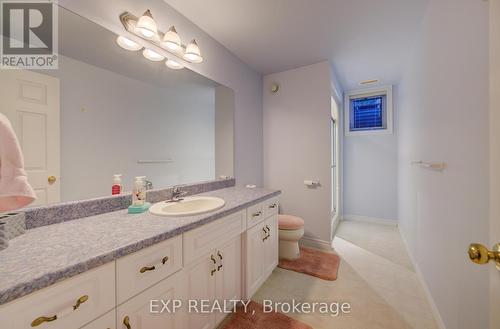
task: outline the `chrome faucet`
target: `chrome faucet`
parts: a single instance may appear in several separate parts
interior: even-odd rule
[[[153,188],[153,183],[151,181],[147,180],[145,180],[145,190],[152,190]]]
[[[177,185],[175,185],[172,190],[172,195],[171,199],[166,201],[167,202],[178,202],[183,200],[183,198],[182,197],[187,195],[189,193],[186,191],[181,191],[181,186]]]

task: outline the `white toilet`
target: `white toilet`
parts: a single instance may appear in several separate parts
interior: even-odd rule
[[[279,259],[286,259],[291,260],[298,259],[300,256],[299,241],[304,234],[304,220],[299,217],[288,215],[278,215],[279,235]]]

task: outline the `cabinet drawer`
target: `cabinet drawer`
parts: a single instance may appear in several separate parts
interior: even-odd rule
[[[132,298],[125,303],[117,307],[116,313],[117,329],[126,329],[127,324],[133,329],[168,329],[187,328],[184,324],[184,317],[185,315],[184,308],[178,308],[174,310],[174,301],[177,300],[185,299],[185,284],[182,272],[179,272],[166,279],[161,281],[138,295]],[[164,303],[168,303],[164,309]]]
[[[278,214],[279,208],[279,198],[275,197],[268,200],[264,201],[263,205],[264,211],[264,217],[267,218],[274,215]]]
[[[182,235],[170,239],[132,254],[119,259],[116,262],[117,292],[117,303],[120,304],[148,288],[182,268]]]
[[[245,231],[245,210],[243,210],[225,217],[188,232],[184,233],[184,260],[186,264],[208,253],[217,247]]]
[[[112,310],[104,315],[88,324],[82,328],[80,329],[115,329],[116,327],[116,310]]]
[[[262,202],[255,205],[251,206],[247,208],[247,216],[246,214],[247,220],[247,229],[252,227],[259,223],[263,220],[265,219],[264,212],[264,203]]]
[[[30,329],[34,328],[51,329],[64,329],[79,328],[113,309],[115,305],[115,264],[113,262],[66,280],[14,301],[0,307],[0,324],[9,324],[8,329]],[[43,321],[44,316],[45,320],[54,319],[51,321]]]

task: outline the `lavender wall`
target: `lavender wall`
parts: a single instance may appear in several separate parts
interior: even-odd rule
[[[469,243],[475,241],[488,242],[488,151],[488,3],[483,1],[455,0],[431,0],[412,56],[400,87],[398,126],[399,138],[399,217],[401,231],[446,327],[452,329],[488,328],[488,270],[471,264],[466,253]],[[409,165],[413,160],[444,161],[448,166],[442,173]]]

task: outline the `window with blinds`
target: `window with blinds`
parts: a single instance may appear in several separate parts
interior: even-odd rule
[[[387,85],[361,90],[348,91],[344,93],[344,124],[346,136],[357,135],[367,135],[392,134],[394,129],[393,116],[392,85]]]
[[[379,130],[383,130],[387,128],[386,109],[386,94],[382,95],[378,95],[357,97],[350,98],[350,112],[349,129],[351,132],[360,131]]]

